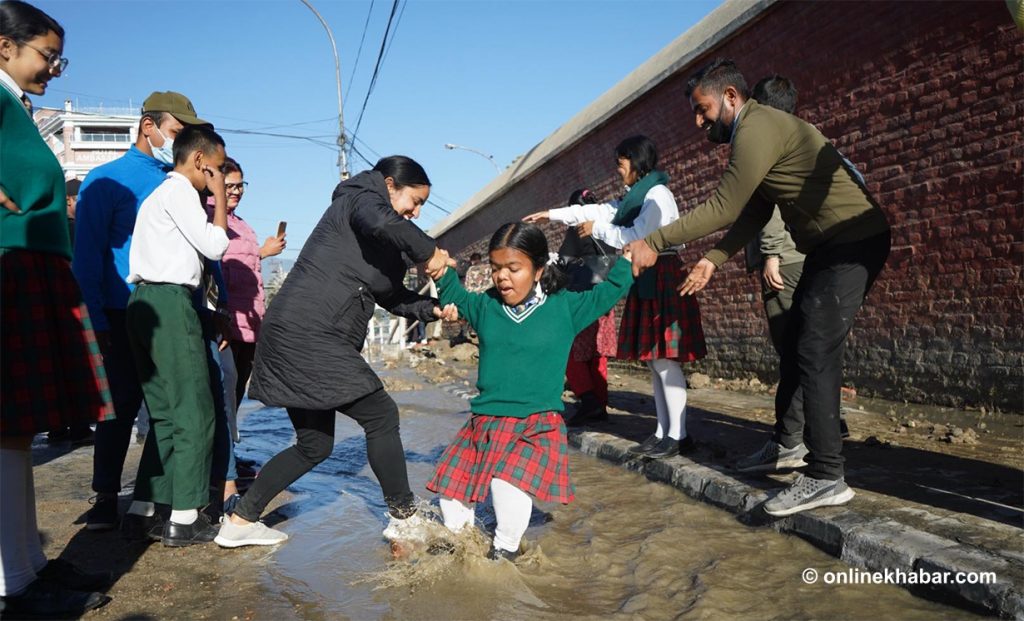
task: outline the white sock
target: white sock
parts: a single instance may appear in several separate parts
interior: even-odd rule
[[[668,436],[679,441],[687,436],[685,421],[686,417],[687,388],[685,375],[677,361],[672,360],[661,359],[651,361],[651,367],[657,374],[660,379],[668,418]]]
[[[146,517],[152,517],[155,513],[155,505],[153,502],[133,500],[127,512],[127,513]]]
[[[467,526],[473,527],[475,520],[475,516],[473,507],[467,505],[456,499],[440,498],[439,502],[445,527],[454,532],[459,532]]]
[[[182,525],[189,525],[195,522],[198,518],[198,511],[195,509],[188,510],[171,510],[170,521]]]
[[[36,520],[34,491],[30,450],[0,449],[0,486],[3,490],[4,499],[0,511],[0,522],[4,525],[0,529],[0,596],[11,596],[21,594],[36,578],[36,573],[47,563],[42,551]]]
[[[493,541],[494,547],[513,552],[517,552],[522,538],[528,527],[533,504],[530,496],[515,486],[503,480],[492,478],[490,485],[493,503],[497,520],[497,525]]]
[[[654,361],[648,361],[647,364],[651,372],[652,393],[655,401],[657,424],[655,435],[659,439],[663,437],[668,429],[669,425],[668,409],[665,398],[661,380],[654,366]]]

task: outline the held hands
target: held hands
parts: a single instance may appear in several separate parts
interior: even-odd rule
[[[657,253],[647,244],[645,240],[639,239],[626,245],[622,250],[625,256],[628,252],[632,263],[634,277],[638,276],[644,270],[654,265],[657,261]]]
[[[549,219],[549,211],[540,211],[526,216],[523,218],[523,222],[531,223],[536,224],[541,224],[546,223]]]
[[[592,235],[595,222],[593,221],[586,221],[576,226],[576,230],[580,238],[587,238]]]
[[[286,248],[286,234],[280,237],[274,236],[268,237],[259,252],[259,254],[261,259],[278,255]]]
[[[2,188],[0,188],[0,206],[1,206],[14,213],[21,213],[21,209],[17,206],[15,202],[6,195]]]
[[[686,279],[678,289],[681,296],[694,294],[702,290],[707,284],[716,270],[716,266],[707,259],[703,258],[694,265]]]
[[[443,275],[448,267],[456,267],[457,264],[455,260],[451,258],[445,250],[436,247],[433,256],[424,264],[424,268],[428,276],[434,280],[440,279]]]
[[[763,280],[768,287],[774,290],[781,291],[785,289],[784,283],[780,271],[780,260],[778,256],[772,256],[765,259],[763,273]]]
[[[453,304],[449,304],[443,307],[438,306],[434,306],[433,313],[435,317],[443,321],[452,322],[458,321],[459,317],[457,307]]]

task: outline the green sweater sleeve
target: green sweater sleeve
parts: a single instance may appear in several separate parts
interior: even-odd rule
[[[580,332],[614,307],[618,300],[627,294],[633,283],[632,268],[632,263],[621,256],[607,275],[605,280],[588,291],[578,293],[574,292],[570,293],[570,308],[572,315],[573,327],[576,333]]]
[[[645,241],[657,252],[701,238],[734,222],[754,196],[757,189],[770,169],[778,160],[782,152],[783,136],[779,128],[765,115],[742,116],[736,129],[729,162],[712,197],[677,220],[655,231],[646,237]],[[760,226],[746,234],[746,240],[752,239],[760,230]]]
[[[465,290],[453,268],[447,268],[443,276],[437,282],[440,305],[443,307],[449,304],[455,304],[461,317],[466,319],[470,325],[476,328],[486,297],[486,293],[471,293]]]

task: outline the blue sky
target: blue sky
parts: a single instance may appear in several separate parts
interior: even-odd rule
[[[393,35],[357,133],[356,147],[373,162],[379,155],[406,154],[421,162],[433,182],[432,201],[452,212],[495,176],[494,166],[470,152],[444,150],[444,143],[458,143],[491,154],[502,168],[524,153],[716,7],[718,2],[701,0],[651,1],[539,0],[491,1],[401,0],[393,25]],[[327,36],[313,14],[298,0],[159,2],[139,0],[35,0],[35,4],[57,19],[66,29],[65,56],[72,60],[68,70],[35,104],[57,107],[68,97],[81,106],[137,106],[153,90],[176,90],[189,96],[200,115],[222,129],[243,129],[308,136],[333,144],[337,131],[337,102],[333,60]],[[264,237],[273,234],[278,220],[289,221],[289,248],[284,258],[293,258],[327,205],[338,176],[335,151],[308,141],[224,133],[229,153],[242,164],[250,185],[238,212]],[[333,29],[341,58],[346,129],[355,129],[394,0],[355,0],[311,0]],[[446,215],[428,204],[417,222],[427,230]],[[354,153],[349,163],[353,174],[370,167]],[[359,43],[370,15],[361,52]]]

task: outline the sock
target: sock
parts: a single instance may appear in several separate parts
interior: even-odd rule
[[[532,499],[528,494],[506,481],[494,478],[490,484],[493,503],[497,520],[497,524],[493,541],[494,547],[513,552],[518,552],[522,537],[526,532],[532,510]]]
[[[439,501],[445,527],[454,532],[459,532],[467,526],[473,527],[475,520],[474,510],[472,506],[468,506],[460,501],[455,499],[441,498]]]
[[[647,365],[651,371],[652,392],[655,402],[657,421],[657,425],[655,435],[659,439],[663,437],[668,430],[669,425],[668,410],[660,377],[655,368],[654,363],[657,361],[648,361]]]
[[[27,450],[0,449],[0,486],[3,490],[4,499],[0,513],[0,521],[4,525],[0,530],[0,548],[3,552],[0,556],[0,596],[11,596],[21,594],[36,578],[36,574],[47,562],[42,553],[38,530],[35,518],[35,502],[31,466],[31,452]]]
[[[651,368],[658,375],[663,391],[663,397],[665,401],[668,421],[668,437],[679,440],[686,438],[685,412],[687,396],[685,375],[676,361],[664,359],[651,361]]]
[[[195,522],[198,518],[198,511],[194,508],[189,510],[171,510],[170,521],[176,524],[185,525],[189,525]]]
[[[153,502],[133,500],[127,512],[127,513],[146,517],[152,517],[155,513],[155,505]]]

